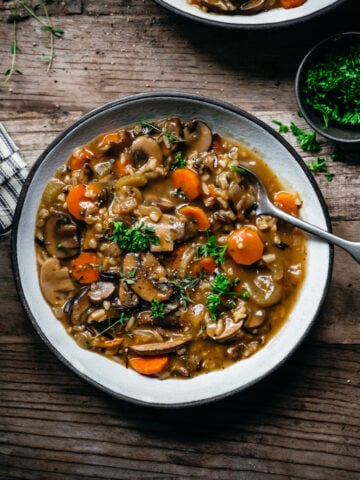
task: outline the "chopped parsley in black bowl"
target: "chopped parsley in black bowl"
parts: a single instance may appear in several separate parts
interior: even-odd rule
[[[299,67],[296,78],[296,95],[299,108],[305,119],[314,130],[325,137],[346,146],[360,147],[360,32],[347,32],[335,35],[317,44],[305,57]]]

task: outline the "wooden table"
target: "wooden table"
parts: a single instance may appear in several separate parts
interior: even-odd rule
[[[0,479],[66,480],[73,479],[229,479],[244,480],[273,479],[355,480],[360,478],[360,416],[359,412],[360,310],[359,266],[345,253],[336,249],[333,279],[325,305],[308,338],[287,363],[264,381],[244,392],[214,404],[181,410],[159,410],[137,406],[113,399],[85,382],[60,363],[38,337],[22,310],[12,277],[8,239],[0,243]],[[278,30],[240,32],[220,30],[184,20],[164,10],[149,0],[108,0],[104,3],[91,0],[64,0],[51,6],[52,22],[66,32],[56,43],[56,56],[53,69],[49,75],[39,57],[48,52],[49,36],[34,19],[21,23],[18,28],[18,68],[24,75],[16,75],[0,93],[0,117],[30,165],[55,136],[86,112],[110,100],[133,93],[160,90],[178,90],[203,94],[230,102],[256,115],[269,124],[276,118],[287,124],[294,120],[301,128],[306,124],[298,117],[294,91],[294,78],[297,65],[310,46],[333,32],[356,30],[359,25],[358,0],[350,1],[332,13],[299,26]],[[359,152],[344,155],[340,162],[329,159],[335,146],[321,138],[322,153],[335,177],[330,184],[322,174],[315,175],[328,205],[335,233],[353,240],[360,240],[360,179]],[[1,68],[4,72],[10,62],[11,26],[4,22],[11,8],[11,2],[0,3],[0,38]],[[293,135],[289,132],[285,137],[299,151],[305,162],[315,157],[300,150]]]

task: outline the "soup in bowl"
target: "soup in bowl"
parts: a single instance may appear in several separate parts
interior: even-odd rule
[[[212,400],[245,388],[271,371],[286,358],[305,335],[324,299],[330,274],[332,257],[330,246],[313,239],[307,239],[299,230],[269,216],[256,216],[256,192],[241,166],[250,168],[262,178],[273,201],[286,211],[326,228],[326,211],[316,186],[296,155],[278,135],[259,121],[234,107],[201,97],[178,94],[152,94],[132,97],[109,104],[85,116],[53,144],[34,167],[22,194],[17,212],[17,224],[13,240],[15,270],[23,303],[40,334],[59,356],[79,374],[114,395],[142,403],[165,406],[186,405]],[[30,255],[23,255],[22,243],[30,239],[34,246]]]

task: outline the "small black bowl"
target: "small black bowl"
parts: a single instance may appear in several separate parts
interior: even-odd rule
[[[360,43],[360,32],[344,32],[332,36],[322,41],[313,47],[305,57],[298,68],[295,84],[295,90],[298,106],[300,111],[307,122],[317,133],[339,144],[339,146],[346,147],[351,149],[360,147],[360,127],[343,126],[331,123],[326,128],[322,115],[318,112],[312,109],[310,105],[306,102],[306,95],[304,91],[305,84],[309,68],[322,61],[329,50],[335,48],[341,48]]]

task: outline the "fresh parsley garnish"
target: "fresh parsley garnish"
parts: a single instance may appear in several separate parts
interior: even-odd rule
[[[308,161],[308,167],[311,171],[316,172],[327,172],[327,167],[326,160],[323,158],[318,157],[315,161]]]
[[[316,172],[321,172],[326,174],[324,176],[328,182],[332,181],[335,175],[336,174],[328,172],[328,167],[326,163],[326,159],[318,157],[315,161],[309,161],[308,163],[308,167],[311,171]]]
[[[289,127],[284,124],[281,121],[274,119],[273,118],[272,123],[273,123],[279,126],[279,130],[277,130],[281,133],[287,133],[289,131]]]
[[[291,127],[290,127],[292,132],[297,138],[297,140],[301,148],[305,151],[318,152],[321,148],[319,144],[316,139],[316,133],[314,132],[310,133],[303,130],[298,127],[292,122],[291,123]]]
[[[171,164],[170,168],[171,170],[175,170],[177,168],[182,168],[186,167],[186,162],[184,158],[183,157],[181,152],[177,152]]]
[[[114,220],[113,224],[114,226],[114,233],[108,238],[118,244],[122,251],[131,252],[146,251],[150,249],[150,244],[156,245],[160,245],[160,239],[155,233],[154,228],[141,223],[130,228],[126,227],[124,223]]]
[[[151,316],[152,316],[159,319],[164,319],[165,317],[165,313],[164,311],[165,307],[165,303],[163,303],[155,299],[154,299],[152,300],[151,301]]]
[[[249,301],[250,297],[249,293],[244,287],[241,292],[236,292],[231,290],[234,286],[232,282],[226,275],[222,274],[217,274],[214,279],[210,287],[212,291],[207,298],[207,305],[212,319],[216,321],[218,316],[220,312],[220,308],[222,301],[222,295],[227,295],[240,297]]]
[[[329,123],[334,122],[341,125],[354,126],[360,126],[360,45],[351,45],[345,48],[341,48],[335,43],[333,48],[326,54],[323,61],[312,66],[307,72],[304,90],[307,96],[306,101],[312,109],[318,112],[322,115],[325,127],[329,127]]]
[[[224,261],[225,254],[227,249],[227,245],[222,246],[217,244],[215,235],[208,236],[208,241],[198,249],[198,255],[202,257],[209,256],[215,260],[216,265],[221,265]]]

